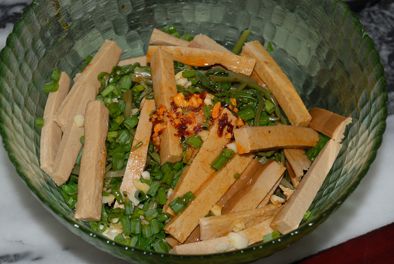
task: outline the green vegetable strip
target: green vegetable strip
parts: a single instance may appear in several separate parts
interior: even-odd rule
[[[251,32],[251,30],[249,29],[247,29],[243,31],[240,37],[233,48],[232,51],[234,54],[239,54],[241,52],[242,48],[247,40]]]
[[[234,156],[235,152],[227,148],[224,148],[218,157],[212,162],[211,167],[217,171],[224,167],[231,159]]]
[[[259,125],[260,124],[261,114],[263,110],[264,103],[269,101],[267,100],[264,101],[261,95],[259,97],[259,101],[257,106],[256,113],[254,121],[255,125]]]
[[[240,118],[245,121],[251,120],[251,119],[255,118],[257,112],[251,107],[247,107],[247,108],[242,109],[237,113]]]

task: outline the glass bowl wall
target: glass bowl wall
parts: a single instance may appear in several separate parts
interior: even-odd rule
[[[204,260],[213,263],[240,263],[252,261],[282,249],[311,231],[329,216],[355,188],[370,166],[380,145],[385,127],[387,93],[381,64],[373,43],[345,5],[337,1],[323,0],[278,1],[274,0],[202,0],[198,1],[152,0],[43,0],[34,2],[25,12],[22,19],[15,26],[0,57],[0,129],[5,147],[20,176],[38,199],[66,226],[74,233],[101,249],[123,259],[140,263],[199,263]],[[258,244],[241,251],[205,256],[176,256],[146,252],[122,246],[92,232],[86,223],[75,220],[72,212],[64,202],[57,188],[50,179],[39,167],[39,147],[40,131],[34,127],[34,118],[42,116],[47,95],[40,88],[48,78],[52,69],[56,66],[72,75],[76,73],[84,58],[94,53],[105,39],[115,39],[124,50],[122,58],[142,55],[147,47],[147,42],[153,28],[173,24],[181,31],[207,34],[226,46],[231,48],[242,30],[249,27],[253,32],[250,39],[256,39],[273,46],[272,54],[293,82],[308,107],[320,106],[345,115],[351,115],[353,120],[340,154],[311,207],[312,217],[307,223],[303,223],[298,230],[266,244]]]

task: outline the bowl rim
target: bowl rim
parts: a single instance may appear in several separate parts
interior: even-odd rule
[[[368,158],[357,176],[355,181],[345,189],[343,193],[337,198],[335,203],[321,211],[319,215],[305,222],[292,232],[281,236],[266,243],[260,242],[241,250],[236,250],[229,252],[201,255],[178,255],[167,253],[159,253],[148,251],[126,246],[107,238],[99,233],[96,233],[84,226],[79,224],[70,217],[62,213],[54,206],[46,200],[34,186],[23,171],[20,162],[16,159],[8,140],[7,129],[4,125],[3,117],[0,113],[0,133],[4,147],[10,160],[14,166],[18,175],[27,186],[32,193],[55,218],[61,217],[62,222],[71,232],[76,233],[75,228],[79,229],[86,235],[92,238],[91,233],[96,234],[93,238],[116,249],[126,253],[130,256],[130,252],[136,252],[145,255],[149,252],[149,256],[155,255],[162,258],[169,258],[190,260],[193,259],[213,259],[217,257],[236,255],[243,253],[253,252],[258,249],[266,249],[275,244],[282,243],[282,247],[274,253],[278,252],[288,245],[292,244],[302,238],[297,234],[307,234],[314,230],[317,226],[326,220],[330,214],[338,208],[356,188],[365,176],[376,157],[377,152],[381,145],[386,127],[386,121],[388,114],[387,104],[388,98],[387,85],[384,71],[378,51],[374,42],[364,28],[360,21],[345,3],[339,0],[329,0],[334,5],[344,9],[345,15],[350,16],[355,31],[358,31],[362,38],[369,46],[377,66],[378,66],[376,85],[382,80],[382,86],[386,87],[383,92],[384,100],[383,109],[381,109],[382,115],[378,123],[380,128],[377,134],[374,138],[374,143]],[[11,38],[18,33],[23,22],[37,4],[38,7],[40,0],[33,0],[30,5],[24,8],[22,15],[16,23],[7,38],[6,43],[0,53],[0,74],[2,71],[6,55],[5,50],[9,48]],[[105,250],[94,243],[88,241],[85,237],[78,234],[78,236],[97,248],[119,258],[124,258],[117,254],[112,250]],[[3,94],[3,87],[0,85],[0,94]],[[65,221],[70,225],[65,225]]]

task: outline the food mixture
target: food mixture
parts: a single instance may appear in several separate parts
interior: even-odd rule
[[[162,253],[187,254],[208,254],[242,249],[261,241],[266,242],[293,231],[313,214],[308,209],[338,155],[345,130],[351,119],[320,108],[307,109],[291,82],[271,56],[272,45],[266,43],[266,48],[258,41],[246,42],[251,31],[245,30],[231,52],[206,35],[180,35],[174,27],[168,26],[161,30],[153,29],[146,56],[120,60],[122,51],[114,41],[106,40],[96,54],[87,60],[81,71],[71,80],[67,73],[55,69],[43,90],[49,94],[43,118],[36,121],[41,128],[40,166],[58,186],[66,204],[75,212],[75,219],[88,222],[93,231],[125,246]]]

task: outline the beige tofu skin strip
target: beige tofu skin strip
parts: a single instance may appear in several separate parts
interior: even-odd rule
[[[217,204],[222,208],[222,213],[226,213],[223,211],[223,207],[228,206],[229,201],[238,193],[243,191],[254,183],[257,174],[258,175],[262,172],[265,167],[264,165],[255,159],[253,159],[245,170],[241,175],[240,177],[221,198]]]
[[[309,111],[312,117],[312,120],[309,126],[315,130],[322,133],[327,136],[338,142],[341,142],[344,136],[344,133],[347,125],[351,123],[352,119],[349,117],[345,117],[329,111],[321,108],[313,108]]]
[[[242,154],[260,150],[268,150],[282,148],[299,148],[312,147],[316,145],[319,139],[319,136],[317,132],[310,128],[284,125],[278,125],[274,126],[254,127],[244,127],[234,130],[234,134],[238,153]]]
[[[60,107],[56,121],[64,132],[67,128],[66,127],[75,116],[79,114],[84,115],[87,105],[90,101],[95,100],[95,96],[97,95],[100,85],[97,76],[102,72],[111,72],[113,67],[117,65],[122,51],[114,41],[106,40],[94,57],[91,62],[77,78],[71,90]],[[82,92],[87,89],[92,89],[88,92]]]
[[[308,209],[321,186],[332,167],[341,148],[342,145],[331,139],[330,139],[326,145],[321,151],[315,160],[299,185],[293,194],[275,217],[271,225],[273,229],[278,230],[281,234],[286,234],[296,229],[302,220],[305,213]]]
[[[272,218],[278,211],[280,207],[273,205],[268,205],[259,209],[244,210],[239,212],[226,214],[224,215],[207,217],[201,218],[199,222],[200,230],[200,236],[201,240],[207,240],[219,237],[224,236],[231,232],[238,232],[250,227],[258,224],[269,218]],[[239,228],[242,230],[235,230]]]
[[[46,104],[43,117],[44,119],[44,125],[41,130],[40,149],[40,165],[41,169],[45,171],[48,175],[52,176],[53,170],[54,162],[59,145],[61,141],[62,132],[59,126],[54,122],[55,115],[59,107],[66,96],[70,88],[70,79],[66,72],[62,72],[60,76],[59,83],[59,87],[57,91],[49,94]]]
[[[308,111],[293,85],[289,79],[272,57],[259,41],[252,41],[245,44],[242,51],[242,55],[251,57],[256,59],[255,71],[262,81],[267,84],[268,89],[270,89],[288,118],[291,124],[298,126],[307,126],[311,120],[311,117]]]
[[[146,66],[147,64],[146,56],[139,56],[141,57],[136,57],[125,59],[126,60],[121,60],[118,64],[118,66],[123,66],[138,63],[142,66]]]
[[[154,29],[153,29],[149,43],[149,45],[168,46],[180,46],[187,47],[189,44],[189,42],[185,40],[175,37],[156,28]]]
[[[222,210],[224,214],[228,212],[239,212],[245,210],[249,210],[257,208],[258,206],[271,190],[273,186],[277,183],[282,176],[286,169],[283,165],[279,164],[278,162],[272,161],[265,165],[263,170],[254,177],[253,183],[246,188],[238,192],[227,202]]]
[[[70,125],[68,125],[69,129],[65,131],[61,140],[56,157],[54,163],[54,170],[52,174],[52,177],[55,183],[59,186],[65,183],[69,178],[76,161],[79,152],[82,146],[80,140],[80,139],[84,134],[84,130],[83,125],[76,124],[73,119]]]
[[[171,110],[171,99],[177,94],[174,67],[174,62],[172,57],[169,53],[165,52],[163,48],[159,48],[152,56],[151,63],[152,78],[153,84],[154,96],[157,108],[163,105],[167,110]],[[180,143],[180,139],[176,134],[176,130],[171,123],[167,119],[166,126],[160,137],[160,155],[161,163],[170,162],[178,162],[182,157],[182,148]]]
[[[173,218],[165,227],[165,231],[182,243],[184,242],[197,226],[199,223],[199,219],[205,216],[213,206],[230,187],[236,180],[234,176],[237,173],[242,173],[252,159],[252,156],[245,156],[235,155],[229,163],[206,182],[195,195],[195,198],[183,212]]]
[[[234,55],[227,52],[223,52],[219,51],[196,48],[173,46],[149,46],[147,53],[148,63],[151,59],[151,58],[157,49],[161,48],[172,55],[175,61],[178,61],[185,64],[198,67],[216,65],[214,64],[219,64],[223,66],[232,71],[243,74],[249,76],[252,72],[254,68],[255,64],[255,59],[250,57]]]
[[[211,254],[225,252],[229,251],[236,250],[229,236],[222,236],[222,237],[186,244],[179,245],[174,247],[173,253],[181,255],[196,255]],[[263,240],[263,237],[268,234],[274,232],[270,226],[272,218],[270,218],[254,226],[248,228],[238,233],[247,239],[249,246]]]
[[[148,148],[151,135],[152,131],[152,124],[150,121],[150,115],[155,109],[155,104],[154,100],[145,100],[142,107],[138,125],[136,131],[133,141],[132,145],[132,149],[130,153],[125,172],[120,189],[122,193],[127,193],[128,197],[132,197],[136,194],[137,189],[134,184],[134,180],[139,180],[142,173],[144,169],[146,164]],[[140,144],[139,148],[133,149],[136,145]]]
[[[304,174],[309,168],[311,164],[311,162],[307,156],[306,155],[304,150],[300,149],[284,149],[284,154],[292,169],[296,178],[299,181]]]
[[[232,54],[231,51],[230,51],[221,45],[219,44],[214,40],[206,35],[202,34],[197,34],[189,44],[188,47],[204,49],[230,53]]]
[[[217,120],[211,128],[207,139],[203,143],[199,151],[190,166],[184,172],[181,176],[172,194],[168,200],[167,205],[176,198],[181,196],[190,191],[190,192],[195,193],[201,186],[204,182],[214,175],[215,170],[211,167],[211,163],[217,158],[223,149],[231,140],[223,136],[220,137],[218,134],[218,124]],[[227,115],[229,122],[234,125],[236,119],[233,114],[229,111],[225,109],[219,118],[219,120],[222,116]],[[165,210],[169,213],[171,213],[171,210],[166,205]]]
[[[106,147],[105,143],[107,135],[108,129],[109,112],[102,102],[98,101],[94,101],[88,104],[86,112],[85,131],[85,140],[83,153],[81,161],[80,172],[78,180],[78,197],[76,206],[75,219],[96,221],[101,219],[102,197],[103,185],[106,161]]]
[[[52,174],[54,180],[57,185],[61,185],[67,181],[75,164],[78,154],[81,148],[80,139],[84,134],[83,124],[75,124],[75,119],[78,117],[84,121],[84,114],[78,114],[68,121],[69,122],[65,128],[56,156],[54,163],[54,170]],[[87,85],[85,90],[81,90],[80,98],[89,98],[88,102],[93,101],[95,96],[93,90]]]

